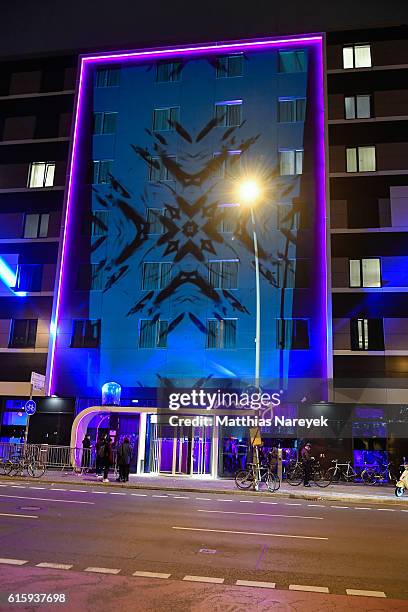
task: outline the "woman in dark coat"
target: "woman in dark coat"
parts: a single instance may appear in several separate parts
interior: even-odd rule
[[[119,469],[119,478],[116,480],[120,482],[125,482],[129,481],[129,475],[130,465],[132,457],[132,451],[129,440],[126,436],[122,443],[118,448],[117,453],[117,461]]]

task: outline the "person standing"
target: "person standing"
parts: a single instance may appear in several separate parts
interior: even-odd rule
[[[103,482],[109,482],[108,475],[110,466],[111,466],[113,462],[112,439],[108,436],[105,441],[103,447],[104,451],[103,458]]]
[[[132,451],[129,440],[126,436],[122,443],[118,448],[117,453],[117,461],[119,469],[119,478],[116,480],[119,482],[129,482],[129,477],[130,465],[132,457]]]
[[[312,464],[313,458],[311,455],[311,445],[308,441],[303,447],[301,451],[301,457],[303,465],[304,475],[304,483],[303,483],[305,487],[311,487],[310,482],[312,471]]]
[[[81,467],[86,470],[89,469],[90,464],[91,442],[89,434],[86,434],[82,442],[82,452]]]
[[[103,435],[99,435],[95,446],[96,456],[96,476],[98,479],[102,479],[103,461],[105,452],[104,448],[105,444],[105,440]]]

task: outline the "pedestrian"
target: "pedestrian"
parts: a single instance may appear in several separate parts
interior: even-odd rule
[[[86,434],[82,442],[82,452],[81,467],[84,469],[88,469],[90,465],[91,442],[89,434]]]
[[[119,482],[129,482],[129,477],[130,465],[132,457],[132,449],[130,445],[129,438],[125,437],[122,443],[117,450],[117,462],[119,469],[119,476],[117,480]]]
[[[303,464],[304,478],[304,483],[303,483],[305,487],[311,487],[310,482],[312,471],[312,464],[313,458],[311,455],[311,445],[308,441],[301,450],[301,459]]]
[[[109,469],[113,462],[112,441],[111,437],[107,437],[105,441],[103,446],[104,454],[102,458],[103,462],[103,482],[109,482],[108,477]]]
[[[96,470],[96,476],[98,479],[102,479],[103,462],[105,453],[104,447],[105,443],[104,435],[99,435],[95,446],[96,456],[96,464],[95,462]]]

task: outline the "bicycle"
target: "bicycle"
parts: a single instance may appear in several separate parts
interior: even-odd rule
[[[376,467],[368,467],[362,472],[361,476],[365,484],[371,485],[380,484],[385,484],[390,481],[396,482],[398,480],[393,470],[392,464],[390,462],[386,464],[380,465]]]
[[[273,492],[279,489],[280,485],[280,480],[270,469],[268,465],[258,465],[254,463],[247,463],[246,469],[238,471],[235,476],[235,483],[238,488],[245,490],[252,488],[255,490],[259,490],[260,483],[265,482],[269,491]]]
[[[23,476],[24,470],[26,470],[29,476],[35,478],[39,478],[44,475],[46,469],[45,465],[38,462],[29,457],[22,456],[20,457],[16,457],[5,462],[3,469],[5,475],[10,476]]]
[[[305,467],[302,461],[296,460],[298,461],[290,463],[287,470],[287,481],[290,486],[298,486],[304,481],[305,475]],[[318,487],[323,488],[327,487],[331,482],[327,479],[323,470],[319,462],[315,460],[312,464],[311,469],[311,479]]]
[[[332,462],[334,465],[328,469],[325,475],[325,479],[329,481],[329,484],[335,482],[339,482],[342,477],[345,482],[355,481],[357,477],[357,473],[352,466],[350,461],[343,463],[339,463],[338,459],[333,459]]]

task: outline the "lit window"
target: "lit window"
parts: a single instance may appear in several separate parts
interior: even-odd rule
[[[358,147],[346,148],[346,168],[347,172],[367,172],[376,171],[376,150],[375,146],[364,146]]]
[[[24,231],[23,238],[44,238],[48,236],[49,218],[50,215],[47,212],[42,214],[26,214],[25,217],[24,227]]]
[[[304,98],[291,99],[279,98],[278,105],[278,114],[279,122],[303,122],[305,119],[306,103],[306,99]]]
[[[207,331],[206,348],[211,349],[235,349],[236,345],[237,319],[207,319]]]
[[[243,74],[243,54],[235,55],[228,56],[217,58],[216,74],[217,78],[226,78],[241,77]]]
[[[378,319],[356,318],[350,320],[350,328],[351,350],[360,351],[365,351],[369,350],[376,351],[384,351],[384,342],[383,319]]]
[[[78,319],[73,321],[73,325],[71,341],[71,348],[98,348],[100,343],[100,338],[101,320]]]
[[[174,122],[179,122],[179,107],[171,107],[167,108],[154,109],[153,116],[153,130],[158,131],[169,131],[174,130]]]
[[[235,230],[237,222],[237,217],[239,210],[239,206],[235,205],[221,205],[219,206],[221,217],[219,227],[219,231],[222,233],[233,233]]]
[[[227,155],[225,156],[223,160],[215,170],[213,175],[218,178],[227,178],[232,177],[237,174],[240,170],[241,155],[241,151],[228,151]],[[214,153],[214,159],[218,158],[222,155],[219,153]]]
[[[371,57],[371,48],[369,44],[364,45],[355,45],[343,47],[343,68],[346,69],[370,67],[372,66]]]
[[[236,101],[232,102],[224,102],[216,103],[215,108],[215,116],[217,120],[219,126],[230,127],[235,126],[239,126],[242,122],[242,101]]]
[[[167,348],[168,321],[164,320],[159,320],[155,321],[146,319],[142,319],[139,323],[139,348]]]
[[[165,163],[162,157],[152,157],[150,161],[149,168],[149,181],[156,181],[154,182],[171,180],[172,176],[168,167]],[[176,157],[170,157],[165,159],[167,159],[176,161]]]
[[[355,96],[345,96],[345,119],[367,118],[371,118],[371,99],[370,95],[359,95]]]
[[[277,348],[293,350],[305,350],[309,349],[309,323],[307,319],[277,319]]]
[[[238,260],[220,260],[216,261],[208,261],[209,278],[209,282],[212,287],[216,289],[238,289],[238,268],[239,264]]]
[[[120,68],[101,68],[96,70],[95,75],[95,86],[99,88],[102,87],[110,87],[119,86],[120,76]]]
[[[145,262],[143,265],[142,290],[160,290],[167,286],[170,281],[171,275],[171,262]]]
[[[116,131],[118,112],[95,112],[94,115],[93,134],[115,134]]]
[[[28,187],[32,188],[45,187],[49,187],[54,185],[55,166],[55,162],[34,162],[30,164],[28,180]]]
[[[38,319],[12,319],[11,326],[9,344],[9,348],[35,348]]]
[[[17,270],[16,286],[15,289],[19,291],[32,292],[40,292],[42,285],[42,278],[43,268],[42,264],[19,264]]]
[[[299,50],[297,51],[279,51],[279,72],[284,73],[288,73],[305,72],[307,64],[306,65],[307,59],[306,52],[303,50]]]
[[[110,183],[110,177],[112,173],[113,160],[93,160],[93,184],[106,184]]]
[[[105,210],[96,210],[92,212],[91,223],[91,236],[97,236],[106,235],[108,232],[108,220],[109,212]]]
[[[350,287],[381,287],[381,267],[379,258],[367,258],[363,259],[349,259],[349,273]]]
[[[157,64],[156,79],[157,82],[174,82],[180,80],[181,72],[181,62],[161,62]]]
[[[302,174],[303,166],[303,150],[279,150],[280,160],[280,172],[281,176],[298,175]]]
[[[146,219],[148,226],[147,232],[152,235],[155,234],[162,234],[164,231],[164,227],[161,218],[165,213],[164,209],[158,208],[147,208],[147,212]]]

